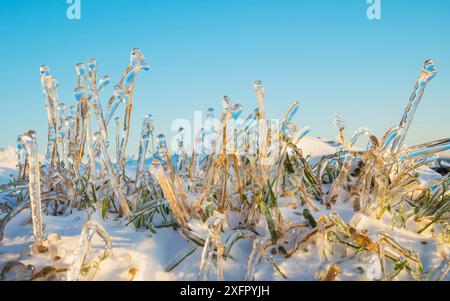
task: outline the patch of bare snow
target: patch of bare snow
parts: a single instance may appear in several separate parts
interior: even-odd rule
[[[8,147],[1,147],[0,150],[0,184],[2,184],[7,183],[11,174],[15,175],[16,173],[17,156],[15,148],[10,146],[6,146]]]

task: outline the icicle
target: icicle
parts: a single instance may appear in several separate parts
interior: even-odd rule
[[[118,200],[124,215],[127,217],[129,217],[131,213],[126,197],[114,172],[114,169],[108,154],[107,151],[106,145],[101,133],[97,132],[94,136],[95,141],[98,145],[100,149],[100,155],[107,172],[110,179],[111,186],[113,190],[115,195]]]
[[[198,276],[198,281],[207,281],[210,273],[213,260],[214,254],[216,255],[216,267],[219,281],[223,281],[223,269],[222,265],[223,247],[220,236],[221,231],[225,218],[221,215],[219,216],[211,217],[208,221],[208,235],[202,252],[199,275]]]
[[[112,242],[109,236],[105,230],[101,225],[96,222],[88,221],[83,227],[79,241],[78,246],[74,254],[74,260],[67,274],[67,281],[76,281],[80,280],[80,273],[84,262],[87,256],[91,246],[91,241],[94,235],[95,234],[99,235],[105,243],[105,256],[112,256]]]
[[[29,131],[21,136],[21,141],[25,146],[27,151],[29,163],[29,191],[31,206],[31,212],[33,227],[33,233],[35,241],[35,246],[36,250],[40,251],[43,246],[44,239],[43,234],[42,216],[41,199],[41,192],[40,173],[38,153],[38,149],[36,139],[36,133],[33,131]]]

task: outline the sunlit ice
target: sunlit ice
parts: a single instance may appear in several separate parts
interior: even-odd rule
[[[30,214],[31,218],[18,227],[32,227],[32,240],[20,249],[18,260],[6,262],[1,269],[4,280],[102,280],[102,266],[115,269],[113,279],[130,280],[147,278],[134,258],[143,256],[115,244],[117,231],[147,233],[147,240],[177,236],[183,246],[163,270],[169,275],[189,262],[198,267],[197,280],[246,280],[265,279],[265,274],[282,279],[344,280],[349,279],[389,280],[402,279],[445,279],[449,271],[448,258],[445,252],[449,239],[447,218],[449,202],[448,175],[442,176],[430,169],[437,154],[450,148],[450,138],[411,146],[405,144],[408,131],[426,88],[438,71],[432,59],[425,62],[400,122],[389,128],[384,136],[376,138],[368,128],[361,128],[347,138],[346,123],[340,114],[335,114],[334,121],[338,137],[334,142],[308,138],[310,127],[298,127],[292,118],[301,111],[301,103],[294,100],[279,120],[265,120],[265,86],[258,80],[254,82],[255,108],[243,119],[244,108],[226,95],[222,100],[223,110],[217,114],[208,108],[205,120],[197,112],[199,128],[192,127],[186,120],[174,121],[172,128],[178,127],[178,133],[170,145],[154,125],[155,115],[146,115],[142,123],[137,160],[133,162],[127,154],[130,121],[133,116],[134,89],[138,75],[151,69],[142,52],[136,48],[131,51],[129,64],[110,96],[105,98],[102,93],[112,80],[109,76],[100,76],[97,61],[92,58],[75,66],[77,77],[74,90],[74,102],[68,105],[58,98],[58,82],[47,65],[40,68],[40,75],[47,113],[48,139],[44,158],[39,158],[36,132],[31,129],[17,138],[17,174],[1,187],[3,201],[1,227],[2,238],[7,226]],[[56,225],[74,217],[81,228],[78,243],[59,233],[47,231],[43,224],[54,221]],[[306,264],[313,257],[316,263],[300,276],[289,266]],[[396,231],[416,233],[407,241]],[[425,245],[436,252],[422,253]],[[123,117],[117,115],[119,107],[123,107]],[[386,226],[399,230],[388,232]],[[307,150],[313,140],[316,146]],[[429,254],[440,254],[431,259]],[[36,267],[27,262],[38,262]]]

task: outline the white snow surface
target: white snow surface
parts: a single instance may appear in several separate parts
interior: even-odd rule
[[[3,184],[9,181],[9,175],[15,175],[16,173],[16,168],[17,156],[15,148],[14,148],[10,146],[6,146],[8,147],[0,148],[0,184]]]
[[[112,239],[113,255],[102,261],[96,274],[94,280],[131,280],[129,270],[133,268],[137,270],[135,280],[165,281],[178,280],[196,280],[198,275],[202,249],[199,248],[172,271],[166,273],[165,268],[178,253],[192,246],[192,243],[183,238],[179,233],[171,228],[158,229],[156,234],[150,235],[148,230],[137,230],[131,225],[125,226],[127,221],[110,216],[103,221],[98,210],[89,217],[86,212],[76,211],[67,216],[59,217],[43,215],[45,235],[56,232],[61,238],[60,245],[65,250],[66,256],[60,263],[49,259],[47,255],[37,255],[20,260],[25,264],[33,264],[37,271],[48,265],[68,268],[73,260],[73,253],[78,243],[83,224],[89,219],[100,223]],[[379,232],[386,231],[402,245],[419,253],[424,265],[424,269],[428,270],[439,265],[442,259],[440,254],[444,251],[439,247],[439,241],[426,232],[420,235],[408,230],[395,228],[389,225],[389,215],[382,220],[353,212],[351,204],[340,202],[331,209],[339,213],[344,220],[352,224],[359,230],[368,230],[374,240]],[[314,275],[324,267],[324,262],[321,256],[320,239],[306,245],[306,250],[299,250],[289,259],[273,257],[289,280],[314,280]],[[20,254],[33,240],[32,227],[29,221],[30,211],[25,209],[6,226],[3,239],[0,243],[0,268],[6,262],[19,259]],[[225,280],[242,280],[245,267],[251,247],[251,241],[241,239],[233,248],[228,259],[224,263]],[[336,280],[371,280],[371,273],[376,273],[377,268],[375,263],[368,264],[360,262],[357,258],[339,263],[339,259],[335,259],[342,271]],[[300,145],[304,154],[316,160],[325,155],[332,153],[336,150],[331,143],[326,143],[317,138],[306,137]],[[0,174],[8,176],[15,167],[15,152],[12,147],[0,148]],[[285,280],[263,259],[256,270],[255,280]],[[296,200],[292,198],[280,198],[279,202],[285,218],[298,218],[286,204]],[[94,237],[90,258],[94,258],[102,253],[103,244],[99,237]],[[319,212],[311,212],[316,219],[331,212],[319,205]],[[205,226],[200,223],[195,225],[200,233],[206,234]],[[398,279],[411,280],[409,273],[402,272]],[[424,180],[436,177],[429,171],[424,171]],[[264,219],[257,229],[265,229]],[[210,280],[217,279],[215,273],[211,273]],[[364,272],[356,268],[364,265]],[[421,225],[413,225],[408,229],[413,229]],[[222,242],[228,236],[223,233]]]

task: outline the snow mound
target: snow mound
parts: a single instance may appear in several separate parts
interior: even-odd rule
[[[16,172],[16,170],[17,156],[15,148],[11,146],[6,146],[8,147],[4,147],[0,148],[0,184],[3,184],[9,181],[9,175],[13,174],[14,176]]]
[[[14,169],[16,168],[17,158],[16,152],[15,148],[11,146],[6,146],[8,147],[1,147],[0,150],[0,168],[7,168]]]

